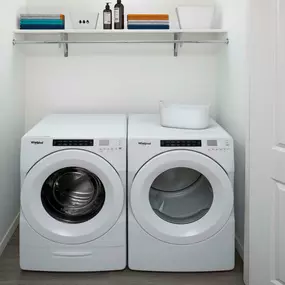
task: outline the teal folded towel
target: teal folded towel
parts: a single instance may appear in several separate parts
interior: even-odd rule
[[[39,25],[49,24],[54,25],[60,25],[64,24],[64,21],[59,19],[22,19],[21,21],[20,19],[20,24],[27,24],[34,25],[32,24]]]

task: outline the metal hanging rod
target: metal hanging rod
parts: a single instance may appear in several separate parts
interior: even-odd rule
[[[178,53],[179,45],[186,44],[229,44],[229,39],[221,40],[180,40],[180,34],[176,33],[174,35],[174,40],[133,40],[99,41],[74,41],[68,40],[68,34],[61,34],[61,40],[52,41],[52,40],[35,41],[31,41],[19,40],[13,39],[13,45],[17,45],[44,44],[57,44],[64,47],[64,56],[68,58],[69,52],[69,44],[174,44],[174,56],[177,57]]]
[[[133,44],[153,44],[166,43],[181,44],[185,43],[194,44],[229,44],[229,40],[228,39],[224,40],[129,40],[107,41],[63,41],[59,40],[55,41],[25,41],[17,40],[13,39],[13,45],[18,45],[18,44],[22,45],[35,44],[106,44],[110,43],[115,44],[124,44],[128,43]]]

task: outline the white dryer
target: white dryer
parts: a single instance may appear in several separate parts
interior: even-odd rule
[[[234,171],[234,149],[233,138],[213,120],[209,129],[201,130],[185,130],[164,128],[160,126],[159,115],[130,115],[129,119],[128,142],[128,188],[128,199],[129,203],[128,220],[128,255],[129,267],[134,270],[151,271],[172,271],[185,272],[218,271],[230,270],[234,268],[235,242],[234,197],[233,193]]]
[[[20,266],[23,270],[42,271],[58,271],[67,272],[123,270],[126,266],[126,134],[127,130],[126,115],[52,115],[44,119],[23,137],[21,152],[21,183],[20,246]]]

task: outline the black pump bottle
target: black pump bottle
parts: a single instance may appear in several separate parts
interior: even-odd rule
[[[124,6],[121,1],[122,0],[117,0],[117,4],[114,7],[114,28],[117,29],[124,29]]]
[[[109,2],[107,2],[106,5],[105,10],[103,12],[103,29],[112,29],[112,10],[110,8]]]

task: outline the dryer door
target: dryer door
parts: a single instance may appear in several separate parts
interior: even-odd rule
[[[64,150],[52,154],[44,158],[34,165],[26,177],[22,186],[21,201],[22,212],[30,226],[37,232],[44,237],[55,242],[67,244],[76,244],[85,243],[98,238],[103,235],[111,229],[117,221],[123,209],[125,196],[124,188],[121,180],[118,174],[115,170],[108,162],[98,155],[82,150]]]
[[[131,208],[137,221],[145,231],[154,237],[162,241],[174,244],[188,244],[200,242],[209,238],[222,229],[228,220],[233,210],[233,189],[229,178],[223,168],[213,160],[204,155],[193,151],[180,150],[167,152],[157,156],[146,163],[139,171],[134,179],[130,193],[130,200]]]

